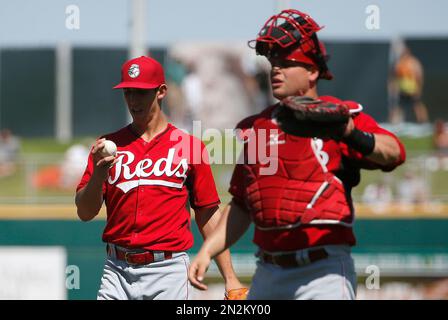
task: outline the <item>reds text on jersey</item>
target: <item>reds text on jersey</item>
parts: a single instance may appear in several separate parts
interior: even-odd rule
[[[103,236],[103,241],[130,248],[142,248],[150,250],[177,251],[186,251],[193,245],[193,238],[190,228],[190,214],[187,208],[188,198],[193,209],[217,206],[220,203],[204,144],[198,139],[181,131],[169,123],[166,129],[148,142],[134,135],[129,126],[104,137],[115,142],[118,148],[116,165],[109,170],[109,177],[103,185],[103,194],[107,210],[107,221]],[[87,184],[93,171],[92,155],[90,156],[86,170],[76,190],[80,190]]]

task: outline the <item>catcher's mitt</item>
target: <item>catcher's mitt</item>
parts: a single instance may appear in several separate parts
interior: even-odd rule
[[[237,288],[239,289],[234,289],[226,291],[225,293],[224,300],[246,300],[249,290],[248,288]]]
[[[342,138],[350,116],[349,107],[344,104],[339,104],[317,100],[304,96],[292,96],[282,100],[278,108],[275,110],[274,117],[282,130],[288,134],[304,137],[308,137],[329,138],[339,140]]]

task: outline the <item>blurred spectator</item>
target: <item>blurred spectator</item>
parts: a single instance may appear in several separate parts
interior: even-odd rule
[[[198,73],[197,73],[195,64],[192,62],[190,62],[187,67],[187,74],[184,78],[181,87],[185,103],[186,108],[192,120],[200,120],[202,115],[203,107],[203,84],[201,79]]]
[[[381,180],[381,181],[367,185],[363,192],[362,199],[363,203],[368,204],[374,212],[380,213],[385,211],[391,203],[393,199],[392,189],[389,184],[386,180]]]
[[[202,131],[208,128],[223,129],[227,128],[232,129],[238,121],[248,115],[252,106],[250,97],[252,93],[248,91],[253,89],[254,83],[246,83],[246,74],[241,62],[242,53],[250,50],[245,46],[240,47],[230,45],[205,43],[201,44],[193,43],[180,43],[171,49],[171,55],[177,57],[188,68],[188,73],[183,79],[181,87],[187,108],[191,113],[191,120],[201,120]]]
[[[243,83],[236,70],[232,69],[236,65],[231,63],[233,53],[223,49],[218,49],[211,54],[203,56],[198,62],[197,67],[197,71],[203,86],[202,89],[202,108],[200,115],[203,124],[203,128],[210,128],[223,129],[227,128],[232,129],[240,119],[246,117],[249,113],[249,99]]]
[[[72,188],[78,184],[85,169],[86,169],[88,156],[90,151],[87,147],[81,144],[76,144],[72,146],[65,152],[63,161],[60,167],[61,174],[60,175],[60,183],[61,187],[67,189]]]
[[[267,59],[259,56],[255,56],[249,51],[250,54],[243,55],[240,60],[241,67],[243,72],[242,76],[246,90],[250,100],[250,104],[251,108],[250,113],[253,114],[261,112],[266,106],[273,103],[270,82],[270,65]]]
[[[191,124],[191,114],[187,105],[183,90],[182,85],[187,75],[187,68],[179,59],[171,54],[166,63],[165,71],[167,84],[169,88],[166,101],[167,107],[167,113],[171,121],[178,127],[182,129],[190,129]]]
[[[403,44],[400,48],[400,53],[398,58],[393,67],[391,78],[389,85],[390,94],[394,97],[392,100],[393,105],[391,111],[390,118],[391,122],[399,122],[404,120],[408,120],[412,122],[424,123],[428,121],[428,116],[427,109],[421,99],[424,79],[424,74],[423,67],[419,60],[411,53],[410,49]]]
[[[426,204],[429,199],[429,187],[425,179],[423,179],[417,175],[414,171],[409,170],[405,172],[403,179],[400,180],[397,185],[397,191],[399,203],[402,205]]]
[[[87,164],[87,160],[90,150],[85,146],[81,144],[76,144],[67,149],[61,163],[49,165],[39,169],[34,175],[32,180],[34,188],[43,189],[73,189],[78,184]]]
[[[12,133],[9,129],[2,129],[0,132],[0,178],[12,175],[16,171],[17,163],[20,151],[20,140],[15,136]]]
[[[437,151],[442,155],[448,155],[448,133],[445,122],[443,120],[439,119],[435,121],[434,126],[433,142],[434,148]]]

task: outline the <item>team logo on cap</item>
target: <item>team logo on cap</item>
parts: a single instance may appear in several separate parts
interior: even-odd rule
[[[135,64],[132,64],[129,69],[128,71],[128,75],[132,78],[135,78],[139,76],[140,72],[140,70],[139,65]]]

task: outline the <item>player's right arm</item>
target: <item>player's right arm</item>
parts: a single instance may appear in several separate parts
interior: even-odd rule
[[[103,201],[103,185],[107,178],[109,169],[116,161],[116,157],[112,156],[105,157],[101,156],[99,151],[104,147],[104,138],[97,140],[92,148],[89,161],[92,161],[93,165],[93,170],[91,173],[90,178],[85,186],[79,189],[76,194],[75,201],[79,218],[83,221],[88,221],[93,219],[100,211]],[[88,167],[86,171],[90,171]]]
[[[191,264],[189,270],[189,279],[192,285],[197,288],[205,291],[208,287],[202,283],[205,274],[212,259],[233,245],[245,232],[248,228],[251,222],[248,212],[232,201],[226,207],[222,212],[222,216],[212,234],[209,235],[204,242],[199,252]]]

